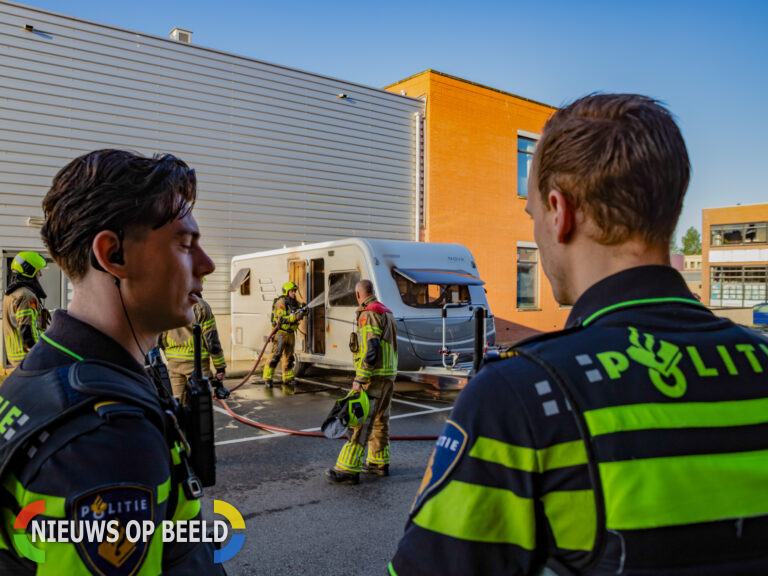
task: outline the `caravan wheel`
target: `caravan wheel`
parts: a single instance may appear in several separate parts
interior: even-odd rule
[[[297,358],[295,358],[294,369],[294,374],[299,377],[307,374],[312,365],[309,363],[301,361]]]

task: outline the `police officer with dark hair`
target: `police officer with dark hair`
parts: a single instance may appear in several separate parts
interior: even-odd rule
[[[527,340],[487,363],[462,392],[437,443],[390,569],[390,575],[462,574],[535,574],[540,573],[600,575],[768,575],[768,339],[713,314],[690,293],[679,273],[669,266],[669,245],[689,182],[690,168],[684,140],[670,113],[656,101],[636,94],[589,95],[556,112],[546,124],[534,156],[526,209],[534,221],[534,234],[544,269],[559,303],[573,306],[564,330]]]
[[[191,212],[196,196],[196,173],[172,154],[147,158],[121,150],[98,150],[75,159],[56,175],[43,203],[45,222],[41,232],[48,250],[73,284],[73,295],[68,311],[57,311],[47,332],[0,388],[0,395],[12,408],[2,422],[8,433],[0,437],[0,501],[4,510],[0,524],[0,574],[54,573],[72,575],[224,574],[221,564],[214,564],[212,544],[197,542],[164,543],[159,528],[148,541],[129,542],[125,531],[130,521],[180,521],[200,518],[200,497],[189,489],[188,456],[166,410],[171,402],[169,385],[145,373],[146,355],[163,331],[191,323],[204,278],[215,266],[199,244],[200,232]],[[45,564],[35,564],[20,552],[14,541],[14,519],[23,507],[44,499],[46,519],[117,522],[119,538],[116,542],[38,542],[35,546],[45,550]]]

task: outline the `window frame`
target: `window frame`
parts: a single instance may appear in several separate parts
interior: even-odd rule
[[[336,270],[327,273],[327,291],[328,295],[327,300],[329,307],[356,307],[359,305],[354,292],[354,286],[362,279],[360,271],[356,269],[349,270]],[[347,304],[345,303],[339,304],[339,298],[332,298],[331,288],[333,284],[332,279],[337,276],[346,275],[354,275],[357,274],[357,278],[352,285],[352,290],[351,303]],[[348,298],[348,292],[345,292],[343,297]]]
[[[539,310],[539,247],[526,244],[522,245],[518,242],[516,254],[516,308],[519,310]],[[521,263],[529,267],[533,272],[532,299],[532,303],[527,303],[521,302],[520,275],[520,271]],[[521,259],[521,251],[527,251],[534,255],[533,259]]]
[[[402,304],[411,308],[422,310],[429,309],[438,310],[443,308],[445,304],[458,304],[464,306],[472,305],[472,295],[470,289],[471,285],[449,284],[426,284],[413,282],[393,267],[391,274],[396,285],[396,288]],[[455,291],[460,299],[454,302],[452,299],[434,305],[437,300],[422,304],[404,299],[405,293],[401,292],[398,279],[405,281],[411,286],[419,286],[426,287],[425,294],[428,300],[431,287],[438,286],[442,287],[441,294],[438,298],[442,298],[444,293],[453,294]]]
[[[530,175],[532,163],[535,147],[539,140],[540,136],[536,134],[520,130],[517,134],[516,151],[517,149],[517,172],[516,179],[517,197],[523,199],[527,199],[528,195],[528,179]],[[530,150],[521,148],[521,140],[527,141],[533,144]],[[521,177],[522,160],[525,160],[526,172],[524,178]],[[521,181],[524,181],[525,185],[521,186]]]

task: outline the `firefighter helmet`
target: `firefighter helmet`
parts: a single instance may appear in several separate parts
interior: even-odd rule
[[[47,263],[45,259],[34,251],[23,251],[16,255],[13,260],[11,265],[11,269],[18,272],[22,275],[29,278],[34,278],[38,272],[46,267]]]
[[[328,416],[321,426],[321,430],[327,438],[339,438],[345,434],[348,427],[358,426],[362,424],[368,416],[370,408],[369,398],[364,390],[360,390],[360,393],[352,391],[346,396],[336,401]]]
[[[348,395],[349,399],[347,412],[349,420],[348,425],[352,427],[362,424],[366,419],[369,413],[370,407],[369,399],[367,393],[361,389],[359,393],[351,392]]]
[[[283,284],[282,289],[282,294],[284,295],[288,295],[288,293],[292,290],[296,290],[299,288],[298,287],[294,282],[290,281]]]

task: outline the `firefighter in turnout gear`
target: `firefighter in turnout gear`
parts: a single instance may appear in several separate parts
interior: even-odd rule
[[[199,229],[191,211],[196,195],[195,171],[170,154],[147,158],[122,150],[97,150],[74,160],[57,173],[43,203],[44,223],[41,232],[48,251],[70,280],[74,292],[67,311],[56,310],[51,325],[18,368],[0,386],[3,401],[0,442],[0,575],[65,574],[69,576],[225,575],[222,563],[215,563],[214,544],[198,539],[163,541],[161,522],[202,521],[199,481],[190,467],[191,456],[168,382],[158,367],[151,368],[147,354],[163,332],[192,322],[203,279],[215,266],[199,244]],[[79,527],[79,537],[32,542],[29,535],[14,526],[22,508],[43,500],[45,524],[60,522]],[[129,529],[133,524],[152,523],[156,529],[150,538],[130,542]],[[106,531],[83,533],[83,525],[115,526],[119,536],[115,543]]]
[[[174,396],[183,403],[185,384],[194,371],[194,355],[193,326],[198,323],[201,327],[203,340],[201,351],[203,376],[211,380],[212,384],[223,382],[226,371],[226,361],[217,330],[215,318],[209,304],[200,297],[194,308],[195,319],[194,323],[187,326],[163,333],[161,340],[161,346],[164,350],[168,365]],[[215,378],[210,366],[212,361],[215,372]]]
[[[294,369],[295,359],[294,353],[295,343],[295,333],[301,320],[307,312],[306,306],[299,303],[296,298],[297,285],[290,281],[282,285],[282,295],[274,300],[271,319],[273,328],[277,326],[278,328],[272,339],[271,355],[264,369],[263,375],[264,383],[267,388],[272,388],[275,370],[282,357],[282,389],[285,394],[291,394],[295,392],[296,386]]]
[[[371,281],[366,279],[356,284],[355,293],[359,306],[357,310],[357,329],[356,338],[352,338],[350,346],[353,350],[356,373],[352,391],[365,390],[370,399],[376,400],[368,422],[360,422],[348,429],[348,440],[341,449],[335,465],[325,472],[329,482],[341,484],[358,484],[360,471],[377,476],[388,476],[390,460],[389,429],[390,408],[398,362],[397,351],[397,332],[392,312],[376,299]]]
[[[3,330],[6,353],[9,361],[13,367],[18,366],[26,356],[30,349],[39,339],[41,334],[47,327],[49,318],[43,302],[46,294],[39,281],[47,262],[43,257],[33,251],[24,251],[15,256],[11,265],[11,272],[3,300]]]
[[[537,574],[679,576],[768,575],[768,339],[713,314],[692,295],[681,275],[670,266],[669,249],[691,173],[685,142],[670,113],[655,100],[634,94],[589,95],[555,112],[546,123],[534,154],[526,210],[533,218],[534,237],[556,300],[572,307],[564,329],[525,341],[487,363],[462,391],[437,442],[389,571],[391,575]]]

